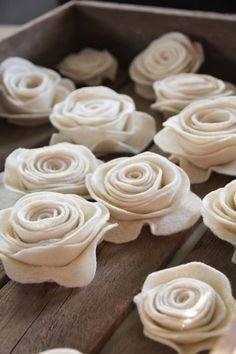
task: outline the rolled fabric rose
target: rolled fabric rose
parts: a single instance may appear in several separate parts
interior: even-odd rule
[[[56,192],[77,194],[85,198],[90,198],[85,183],[85,178],[88,173],[92,173],[102,162],[96,158],[89,149],[84,146],[80,146],[67,143],[61,143],[56,145],[33,149],[27,149],[19,148],[12,152],[6,159],[3,180],[4,186],[18,193],[25,193],[41,191],[52,191]]]
[[[163,35],[150,43],[146,49],[135,57],[130,66],[129,71],[130,76],[135,84],[135,89],[138,94],[148,99],[155,99],[155,95],[152,86],[155,81],[160,80],[172,75],[182,73],[192,73],[197,72],[204,60],[204,53],[201,44],[197,42],[193,42],[184,34],[177,32],[171,32]]]
[[[128,96],[119,94],[107,87],[100,86],[96,87],[90,87],[78,89],[70,94],[65,101],[54,106],[50,119],[52,123],[60,132],[53,135],[50,143],[53,144],[64,141],[67,141],[87,146],[93,152],[98,155],[114,152],[138,153],[146,148],[150,143],[156,131],[154,118],[145,113],[136,111],[134,101]]]
[[[13,207],[0,211],[0,257],[7,275],[12,279],[21,283],[29,283],[54,282],[67,287],[79,287],[87,285],[93,280],[96,270],[96,246],[103,240],[105,233],[117,225],[108,223],[110,215],[107,209],[102,204],[89,202],[77,195],[68,195],[52,192],[37,192],[23,196]]]
[[[38,125],[47,123],[53,106],[57,103],[63,101],[69,93],[75,89],[75,86],[71,80],[61,78],[59,74],[53,70],[37,66],[25,59],[16,57],[11,57],[0,63],[0,117],[8,119],[12,123],[19,125]]]
[[[85,48],[78,53],[74,53],[67,56],[62,61],[59,65],[59,69],[60,73],[67,77],[71,78],[74,81],[79,84],[95,85],[99,85],[106,79],[114,81],[116,74],[117,74],[118,64],[117,60],[106,50],[98,50],[90,48]]]
[[[232,262],[236,264],[236,179],[226,185],[224,188],[220,188],[206,195],[203,200],[201,214],[202,212],[203,221],[217,237],[230,243],[235,247],[235,252],[233,256]]]
[[[41,352],[38,354],[82,354],[81,352],[74,349],[66,348],[54,348],[56,349],[52,349]]]
[[[190,182],[185,172],[167,159],[157,154],[150,152],[145,152],[133,157],[128,157],[114,159],[98,167],[93,174],[88,174],[86,178],[86,184],[89,192],[92,198],[102,203],[109,209],[111,216],[111,220],[115,221],[120,225],[116,230],[112,230],[106,235],[105,240],[116,243],[120,243],[132,241],[138,237],[144,224],[150,224],[151,232],[155,235],[167,235],[179,232],[192,226],[200,218],[200,208],[201,202],[200,198],[190,191]]]
[[[157,101],[151,105],[152,109],[162,112],[166,118],[178,113],[188,105],[195,101],[203,99],[220,97],[233,95],[236,91],[234,86],[221,80],[209,75],[187,73],[183,73],[168,77],[153,84],[153,87]]]
[[[210,176],[213,171],[228,175],[236,176],[236,160],[235,156],[236,152],[236,96],[231,96],[227,97],[222,97],[212,100],[207,100],[197,101],[188,106],[176,116],[170,118],[163,124],[164,128],[155,135],[154,140],[156,145],[166,152],[170,153],[175,160],[179,161],[180,165],[188,175],[192,183],[198,183],[205,182]]]
[[[231,286],[226,276],[217,270],[200,262],[194,262],[164,270],[150,274],[145,281],[141,292],[133,299],[137,306],[140,318],[144,327],[144,334],[149,338],[153,340],[169,346],[180,354],[194,354],[212,348],[221,335],[226,333],[232,321],[236,314],[236,302],[232,295]]]

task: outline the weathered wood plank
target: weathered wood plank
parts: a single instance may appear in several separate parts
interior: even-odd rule
[[[67,346],[77,348],[87,353],[93,353],[100,348],[123,319],[132,307],[132,298],[138,290],[147,274],[153,270],[164,266],[183,242],[189,231],[172,237],[158,238],[150,235],[149,229],[145,228],[141,236],[136,241],[122,245],[104,244],[98,255],[98,268],[95,279],[88,287],[81,289],[74,289],[67,298],[63,297],[61,301],[55,302],[53,295],[38,317],[34,317],[35,322],[31,325],[32,308],[26,304],[30,293],[26,294],[22,291],[18,291],[17,300],[19,304],[23,295],[25,306],[21,305],[18,311],[24,311],[26,318],[30,318],[28,331],[23,330],[22,324],[23,320],[19,315],[14,323],[10,323],[0,331],[0,343],[6,334],[11,332],[11,325],[18,329],[17,335],[14,336],[14,344],[5,346],[1,345],[2,354],[14,353],[31,352],[36,352],[57,346]],[[15,296],[15,288],[9,295],[9,304],[14,300]],[[39,291],[39,299],[35,296],[35,303],[40,302],[41,295]],[[24,285],[16,284],[17,288],[22,289]],[[0,312],[3,304],[0,299]],[[26,287],[34,289],[33,285]]]
[[[156,353],[165,354],[174,354],[173,350],[159,343],[153,341],[147,338],[143,334],[143,329],[136,308],[131,315],[126,320],[119,329],[119,333],[116,333],[101,353],[102,354],[137,354],[145,353],[152,354]],[[231,261],[233,250],[232,246],[216,237],[208,230],[207,231],[195,247],[184,260],[184,263],[195,261],[201,261],[223,272],[229,279],[231,283],[234,295],[236,298],[236,277],[235,266]]]
[[[71,291],[70,289],[60,288],[53,284],[25,285],[23,286],[14,282],[10,281],[1,289],[0,298],[0,328],[1,338],[0,353],[3,354],[10,353],[11,351],[17,343],[17,338],[27,331],[28,327],[32,324],[43,310],[51,298],[55,302],[63,301]],[[32,353],[38,353],[33,348]],[[27,347],[24,352],[29,353]]]

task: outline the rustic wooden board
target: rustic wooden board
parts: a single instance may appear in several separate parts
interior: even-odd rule
[[[187,233],[172,237],[159,239],[151,235],[147,227],[137,241],[124,245],[118,245],[104,244],[98,255],[98,269],[94,280],[87,288],[71,290],[69,296],[67,291],[62,290],[64,295],[56,300],[53,294],[39,316],[34,316],[34,321],[32,325],[32,310],[27,303],[27,298],[31,296],[30,291],[27,295],[22,291],[23,285],[17,284],[18,293],[17,300],[21,305],[18,311],[22,311],[22,306],[21,296],[23,296],[25,305],[24,310],[25,316],[30,318],[28,331],[23,331],[22,324],[23,319],[15,314],[17,310],[13,308],[17,321],[12,322],[13,328],[17,327],[19,331],[11,344],[11,348],[1,345],[0,353],[8,354],[15,344],[16,346],[12,353],[37,352],[47,348],[52,348],[58,346],[67,346],[79,349],[86,353],[96,353],[132,308],[132,298],[137,292],[148,273],[155,269],[164,267],[167,262],[182,242]],[[0,343],[6,337],[7,333],[11,333],[11,322],[6,327],[2,328],[0,334]],[[14,302],[16,289],[9,293],[9,302]],[[36,292],[35,304],[42,301],[40,291],[38,292],[39,300]],[[35,287],[40,289],[46,285],[39,286],[31,285],[32,291]],[[0,312],[3,304],[0,299]]]

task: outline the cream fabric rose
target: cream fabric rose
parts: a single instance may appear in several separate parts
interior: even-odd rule
[[[210,228],[213,233],[221,239],[227,241],[235,247],[235,251],[232,262],[236,264],[236,179],[228,184],[223,188],[218,189],[212,192],[205,196],[203,200],[202,209],[202,214],[204,223]]]
[[[0,63],[0,117],[8,119],[12,123],[19,125],[39,125],[47,122],[53,106],[57,103],[65,99],[68,94],[75,89],[75,87],[72,81],[67,79],[62,79],[59,74],[52,70],[34,65],[26,59],[15,57],[11,57]]]
[[[79,84],[96,85],[100,85],[104,79],[108,79],[114,81],[117,71],[118,67],[118,63],[116,59],[106,50],[98,50],[90,48],[85,48],[78,53],[74,53],[69,55],[63,59],[59,66],[59,71],[64,75],[71,78],[74,81]]]
[[[112,152],[120,152],[137,153],[145,149],[151,141],[156,131],[154,118],[145,113],[136,111],[134,101],[128,96],[119,94],[107,87],[100,86],[79,89],[70,94],[65,101],[54,106],[50,119],[52,123],[60,132],[52,136],[51,144],[67,141],[87,146],[92,151],[96,154],[104,154]]]
[[[93,280],[96,270],[96,250],[97,244],[103,240],[105,233],[116,225],[107,223],[110,216],[107,209],[101,203],[91,203],[80,197],[75,195],[68,195],[51,192],[36,192],[22,197],[13,207],[0,211],[0,255],[7,275],[12,279],[21,283],[34,283],[49,282],[53,281],[61,285],[68,287],[79,287],[87,285]]]
[[[229,328],[231,322],[236,314],[236,302],[232,295],[230,284],[226,276],[222,273],[211,267],[199,262],[194,262],[164,270],[153,273],[148,276],[144,283],[141,293],[134,298],[142,322],[144,327],[144,334],[151,339],[162,343],[169,346],[180,354],[194,354],[212,348],[221,335],[225,334]]]
[[[62,143],[56,145],[33,149],[25,149],[21,148],[14,151],[7,157],[5,164],[5,168],[3,181],[6,188],[10,189],[18,193],[26,193],[40,191],[52,191],[56,192],[77,194],[88,199],[89,195],[85,183],[85,178],[88,173],[92,173],[103,161],[96,159],[89,149],[84,146],[80,146],[67,143]]]
[[[231,96],[214,99],[198,101],[188,106],[176,116],[170,118],[163,124],[164,128],[154,136],[155,144],[166,152],[171,153],[176,160],[180,162],[180,165],[187,173],[192,183],[200,183],[206,181],[210,176],[213,171],[224,174],[236,176],[236,160],[235,156],[236,152],[236,96]]]
[[[204,60],[204,55],[201,43],[193,42],[184,34],[177,32],[170,32],[151,42],[147,48],[137,56],[135,57],[130,66],[129,71],[130,77],[135,83],[135,89],[138,94],[148,99],[154,99],[155,95],[152,86],[154,82],[175,74],[182,73],[197,72]]]
[[[92,198],[104,204],[109,210],[112,217],[119,225],[118,230],[113,230],[106,235],[105,240],[116,243],[128,242],[136,239],[139,235],[144,224],[150,224],[151,232],[155,235],[169,235],[191,227],[200,217],[200,210],[201,200],[195,194],[190,191],[190,185],[188,177],[181,169],[164,157],[151,152],[144,152],[144,153],[128,158],[127,157],[114,159],[98,167],[93,174],[86,176],[86,184],[89,192]]]
[[[74,349],[66,348],[54,348],[56,349],[47,350],[40,353],[38,354],[82,354],[82,353]]]
[[[167,117],[178,113],[188,105],[195,101],[203,99],[220,97],[233,95],[236,91],[234,86],[212,76],[199,74],[185,73],[171,76],[159,81],[156,81],[153,86],[157,100],[151,107],[155,110],[161,111]]]

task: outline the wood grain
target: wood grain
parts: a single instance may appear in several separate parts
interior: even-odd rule
[[[81,289],[74,289],[69,296],[55,303],[53,297],[28,330],[21,339],[20,335],[14,341],[19,341],[12,353],[35,352],[58,346],[77,348],[86,353],[96,353],[132,308],[132,298],[139,290],[147,274],[155,269],[163,268],[168,261],[181,244],[189,232],[179,234],[178,236],[158,238],[151,235],[148,228],[145,228],[138,240],[124,245],[105,244],[98,255],[98,267],[95,279],[88,287]],[[9,350],[2,346],[0,353],[8,354]],[[3,329],[0,333],[0,343],[6,334]],[[12,325],[21,327],[21,320],[19,317],[17,322]],[[25,305],[25,314],[31,313],[31,309]],[[26,304],[28,295],[23,294]],[[6,330],[10,331],[12,327],[8,325]]]

